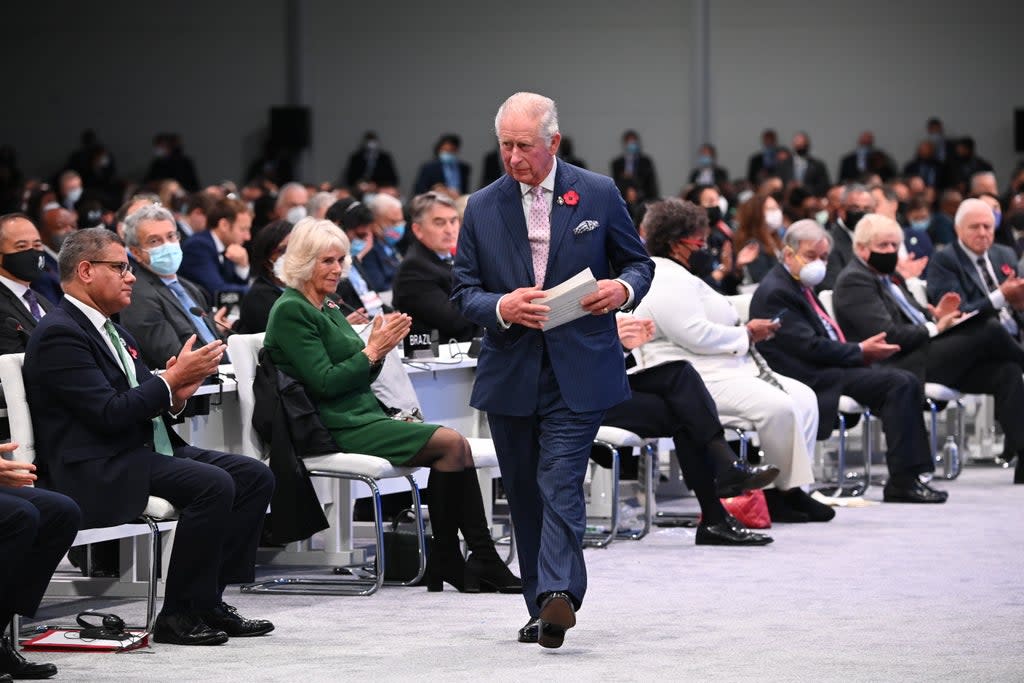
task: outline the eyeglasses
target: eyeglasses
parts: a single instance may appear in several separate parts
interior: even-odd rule
[[[134,269],[131,263],[127,262],[117,261],[92,260],[88,263],[97,264],[105,264],[111,266],[116,271],[117,271],[121,279],[124,279],[128,273],[133,273]]]

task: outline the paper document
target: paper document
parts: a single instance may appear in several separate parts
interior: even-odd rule
[[[941,332],[939,332],[940,335],[950,331],[951,330],[973,318],[981,311],[975,310],[963,314],[963,315],[947,328]]]
[[[534,299],[532,303],[547,305],[551,309],[548,313],[548,320],[541,328],[546,331],[590,314],[584,310],[580,303],[582,298],[599,290],[590,268],[586,268],[575,276],[550,289],[544,290],[545,297]]]

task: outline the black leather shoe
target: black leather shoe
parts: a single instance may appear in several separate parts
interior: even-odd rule
[[[783,493],[784,498],[791,508],[806,515],[810,522],[827,522],[833,519],[836,513],[832,507],[816,500],[810,495],[797,486]]]
[[[0,675],[10,676],[5,680],[36,680],[50,678],[57,674],[57,667],[50,663],[30,663],[18,652],[16,648],[6,636],[0,639]]]
[[[895,482],[891,480],[885,485],[883,492],[883,502],[912,503],[945,503],[948,496],[947,492],[934,489],[922,482],[918,478],[914,477],[905,482]]]
[[[525,643],[537,643],[539,636],[539,619],[531,619],[526,625],[519,630],[518,635],[518,642]]]
[[[491,557],[483,557],[478,553],[474,553],[465,561],[465,583],[464,588],[466,593],[495,592],[511,594],[522,594],[522,584],[520,579],[514,575],[496,553]]]
[[[750,466],[735,460],[732,465],[717,473],[716,479],[717,483],[717,497],[722,498],[736,497],[745,491],[763,488],[773,482],[779,473],[779,469],[774,465]]]
[[[563,644],[566,631],[575,626],[576,622],[574,605],[571,596],[564,592],[552,592],[547,595],[543,602],[538,620],[538,644],[546,648],[559,648]]]
[[[719,545],[762,546],[774,542],[770,536],[754,532],[744,527],[738,529],[725,520],[724,520],[715,524],[700,523],[697,528],[695,545]]]
[[[186,612],[168,615],[162,613],[158,615],[154,626],[153,637],[154,642],[182,645],[219,645],[228,641],[228,635],[224,631],[211,628],[197,615]]]
[[[201,619],[213,629],[222,631],[230,637],[246,637],[259,636],[273,631],[275,627],[270,621],[261,619],[247,619],[241,616],[234,607],[223,602],[215,608],[201,612]]]

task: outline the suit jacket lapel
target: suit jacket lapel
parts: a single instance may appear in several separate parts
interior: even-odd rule
[[[499,189],[503,195],[502,199],[499,203],[499,211],[503,219],[503,223],[511,238],[509,243],[521,261],[522,266],[528,274],[528,281],[531,285],[537,281],[533,271],[532,258],[519,183],[506,174],[502,179]]]
[[[977,265],[970,255],[966,253],[956,240],[953,247],[958,258],[969,277],[978,289],[981,296],[986,296],[989,292],[978,272]]]
[[[551,268],[551,264],[555,262],[557,253],[571,232],[570,224],[576,215],[577,206],[570,206],[566,204],[559,204],[558,199],[564,195],[568,190],[573,189],[578,177],[571,167],[567,164],[558,161],[555,179],[554,194],[550,219],[551,231],[547,270],[545,274],[545,286],[560,284],[556,282],[550,282],[548,278]]]
[[[120,376],[124,377],[127,384],[127,378],[124,373],[124,370],[119,359],[115,358],[110,348],[100,333],[89,320],[75,305],[71,303],[65,298],[60,302],[60,308],[64,311],[81,326],[86,335],[97,345],[102,349],[101,356],[107,360],[108,364],[112,364]]]
[[[14,292],[4,285],[0,284],[0,293],[9,300],[12,311],[12,316],[21,323],[23,328],[28,331],[32,330],[38,323]],[[37,297],[41,307],[43,307],[43,301],[47,298],[39,294]],[[43,308],[44,311],[48,311],[48,308]]]

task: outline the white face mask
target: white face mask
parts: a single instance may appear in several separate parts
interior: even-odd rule
[[[294,225],[307,216],[306,208],[303,206],[295,206],[288,210],[285,216],[285,220],[286,220]]]
[[[820,225],[824,227],[827,223],[829,218],[829,214],[827,210],[821,210],[815,213],[815,219]]]
[[[81,187],[77,187],[69,190],[66,196],[69,201],[72,205],[76,203],[81,197],[83,193],[83,189]]]
[[[273,274],[276,279],[281,282],[284,282],[284,256],[280,256],[273,264]]]
[[[799,279],[802,284],[811,288],[815,287],[822,282],[826,274],[827,267],[826,262],[816,259],[802,266],[799,272]]]
[[[340,277],[343,279],[348,279],[351,271],[352,265],[352,258],[350,254],[346,254],[341,266],[341,272]]]
[[[783,212],[779,209],[770,209],[765,211],[765,220],[768,227],[777,230],[783,226]]]
[[[721,212],[721,216],[723,217],[727,216],[728,212],[729,205],[727,200],[724,196],[720,196],[718,201],[718,205]]]

